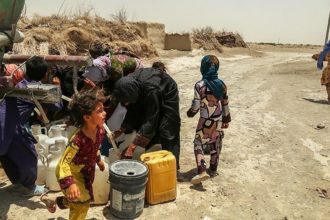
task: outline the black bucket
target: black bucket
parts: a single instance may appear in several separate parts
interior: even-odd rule
[[[143,212],[145,197],[145,190],[147,181],[148,171],[148,167],[141,162],[133,160],[120,160],[113,163],[110,167],[110,172],[109,178],[111,186],[110,194],[111,200],[110,210],[113,215],[120,218],[134,218],[139,216]]]

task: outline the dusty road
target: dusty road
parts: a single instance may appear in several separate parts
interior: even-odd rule
[[[320,72],[316,70],[315,62],[311,58],[312,53],[318,52],[320,49],[291,50],[256,48],[261,52],[237,51],[229,50],[220,56],[220,75],[226,83],[228,87],[232,120],[230,127],[226,130],[219,170],[220,175],[203,183],[203,186],[194,187],[188,182],[178,183],[177,201],[145,208],[140,219],[304,219],[330,219],[330,213],[330,185],[330,139],[329,135],[330,117],[330,105],[325,104],[326,96],[325,88],[320,86]],[[192,142],[198,117],[188,119],[185,114],[191,103],[194,83],[200,79],[199,64],[204,52],[194,51],[179,57],[163,58],[171,74],[177,81],[180,91],[182,120],[181,145],[181,170],[188,179],[194,175],[195,165]],[[7,190],[8,182],[0,179],[0,219],[67,219],[68,211],[60,211],[53,214],[47,213],[36,197],[27,200]],[[89,209],[88,219],[113,219],[105,205]],[[322,125],[326,128],[317,129],[317,125]]]

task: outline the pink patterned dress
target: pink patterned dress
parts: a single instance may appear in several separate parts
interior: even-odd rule
[[[215,172],[217,169],[222,143],[223,132],[221,128],[222,123],[229,123],[231,120],[228,103],[228,98],[226,88],[224,85],[225,90],[222,100],[217,99],[207,87],[202,79],[195,84],[194,94],[194,98],[192,102],[192,105],[188,112],[188,116],[191,115],[190,117],[200,111],[200,117],[197,125],[195,137],[194,142],[194,149],[198,170],[198,174],[206,170],[203,150],[207,147],[209,147],[211,156],[210,165],[210,169]]]

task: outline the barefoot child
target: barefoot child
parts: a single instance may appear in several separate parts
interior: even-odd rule
[[[223,81],[218,78],[219,61],[216,56],[208,55],[202,58],[200,70],[203,78],[195,84],[194,95],[191,108],[187,112],[187,117],[193,117],[200,109],[200,116],[196,131],[194,142],[194,150],[197,166],[198,175],[192,178],[191,183],[194,184],[198,184],[210,177],[206,171],[206,163],[204,157],[203,149],[208,146],[211,150],[211,155],[209,173],[212,176],[217,175],[217,170],[222,143],[223,133],[222,128],[228,128],[231,119],[228,104],[228,99],[226,86]]]
[[[80,91],[79,94],[75,95],[69,105],[71,111],[73,122],[80,128],[72,137],[56,168],[56,175],[64,196],[52,199],[44,195],[41,197],[41,201],[45,203],[49,211],[53,213],[56,209],[56,205],[61,209],[70,208],[69,219],[85,219],[90,205],[90,201],[93,201],[93,193],[92,186],[95,175],[95,165],[97,164],[100,170],[104,171],[104,162],[100,160],[99,147],[104,137],[105,133],[103,127],[106,114],[103,107],[103,103],[105,99],[103,91],[96,88]]]

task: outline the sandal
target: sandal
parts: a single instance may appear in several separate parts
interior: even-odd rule
[[[34,185],[32,189],[26,188],[24,186],[24,192],[22,196],[26,197],[41,196],[43,194],[48,192],[48,188],[47,190],[44,185]]]
[[[220,174],[216,171],[212,171],[211,169],[208,169],[207,172],[211,178],[218,176]]]
[[[203,173],[202,171],[202,173],[195,176],[191,179],[191,183],[194,185],[197,185],[201,183],[201,182],[206,180],[210,178],[210,177],[206,172],[205,170]]]
[[[48,192],[44,193],[43,193],[40,198],[40,201],[44,203],[46,205],[47,209],[50,213],[55,213],[56,209],[56,201],[52,199],[48,198],[47,194]]]

